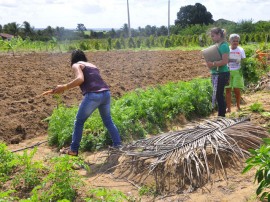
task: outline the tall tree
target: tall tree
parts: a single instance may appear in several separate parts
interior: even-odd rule
[[[43,30],[43,32],[46,36],[51,37],[55,36],[54,35],[55,30],[50,26],[47,27],[47,28]]]
[[[61,27],[57,26],[55,30],[55,33],[58,40],[62,40],[64,36],[65,31],[64,27]]]
[[[129,31],[128,24],[125,23],[122,28],[123,29],[121,29],[123,33],[125,38],[129,37]]]
[[[85,26],[83,25],[85,24],[80,23],[78,25],[77,23],[77,28],[75,28],[79,31],[83,32],[87,30]]]
[[[20,25],[15,22],[11,22],[13,23],[9,23],[5,25],[4,24],[3,31],[3,32],[17,36],[19,34],[20,26]]]
[[[31,37],[34,33],[34,28],[32,27],[31,26],[29,22],[25,21],[24,20],[22,27],[23,27],[22,30],[24,34],[25,37]]]
[[[202,24],[209,25],[207,24],[211,24],[215,21],[211,18],[213,17],[211,13],[207,11],[206,7],[199,3],[197,3],[193,6],[191,5],[185,6],[180,8],[180,10],[177,14],[177,18],[175,21],[175,25],[179,25],[184,28],[188,26],[189,25]]]

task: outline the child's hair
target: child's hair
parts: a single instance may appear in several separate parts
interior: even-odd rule
[[[223,39],[225,39],[226,35],[226,31],[227,30],[216,27],[213,27],[215,28],[212,28],[210,32],[216,34],[220,34],[220,37]]]
[[[78,49],[74,50],[73,49],[71,56],[71,66],[76,63],[80,61],[88,62],[86,61],[88,61],[86,56],[85,56],[84,52]]]

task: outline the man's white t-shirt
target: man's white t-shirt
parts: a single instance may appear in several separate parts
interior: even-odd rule
[[[241,59],[246,58],[246,56],[243,48],[242,48],[238,46],[237,48],[233,50],[233,48],[232,50],[230,46],[229,62],[228,65],[231,71],[232,70],[236,70],[240,69],[241,65]]]

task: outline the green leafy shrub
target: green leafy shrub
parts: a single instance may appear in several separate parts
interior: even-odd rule
[[[69,156],[65,154],[64,156],[56,157],[50,159],[50,164],[48,168],[49,169],[49,173],[43,180],[41,185],[35,187],[32,192],[33,194],[31,197],[30,201],[57,201],[67,199],[65,200],[74,201],[77,195],[77,191],[83,184],[81,178],[77,172],[73,169],[74,165],[83,165],[89,170],[82,160],[76,157]]]
[[[104,202],[102,201],[111,202],[123,202],[128,200],[128,198],[125,194],[120,191],[116,190],[111,190],[103,188],[96,188],[98,189],[93,189],[89,191],[91,196],[89,197],[91,198],[85,198],[85,201],[88,202]]]
[[[167,48],[171,47],[172,45],[171,40],[168,38],[167,38],[164,43],[164,47]]]
[[[114,44],[114,48],[118,50],[119,49],[121,49],[121,44],[119,40],[117,39]]]
[[[1,188],[1,184],[7,181],[14,168],[17,167],[19,162],[15,155],[11,152],[7,150],[7,146],[3,143],[0,143],[0,178],[0,186]]]
[[[19,171],[17,171],[12,181],[12,183],[15,189],[18,187],[19,189],[30,190],[36,186],[40,184],[44,169],[42,163],[37,161],[33,161],[33,157],[37,150],[37,147],[28,154],[25,150],[22,156],[18,155],[19,165],[20,166]]]
[[[258,112],[259,113],[264,111],[263,107],[261,103],[255,102],[257,103],[252,103],[254,104],[250,105],[250,107],[249,107],[252,112]]]
[[[260,65],[256,59],[252,57],[251,57],[244,59],[241,64],[241,69],[244,79],[245,86],[248,86],[249,84],[256,83],[258,82],[263,72],[262,71],[259,67]]]
[[[48,130],[49,136],[49,142],[47,142],[51,145],[58,145],[58,148],[61,148],[71,142],[71,136],[73,128],[74,122],[74,120],[78,109],[77,105],[76,107],[67,108],[62,105],[59,105],[58,108],[54,109],[53,113],[49,119],[49,126]]]
[[[263,139],[264,143],[259,149],[251,149],[250,151],[251,157],[246,160],[246,162],[247,166],[244,168],[243,173],[247,172],[253,168],[257,169],[255,177],[255,181],[257,181],[259,185],[256,191],[257,196],[259,196],[261,201],[267,200],[270,201],[270,194],[269,190],[270,186],[270,139],[266,138],[268,139]]]

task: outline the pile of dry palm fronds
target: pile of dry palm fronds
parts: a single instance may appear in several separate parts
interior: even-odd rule
[[[247,149],[254,148],[258,148],[262,142],[262,138],[268,137],[268,133],[264,129],[253,124],[246,118],[233,119],[223,118],[218,118],[215,120],[207,120],[202,124],[178,131],[163,134],[150,138],[137,141],[130,145],[125,146],[123,154],[127,157],[121,163],[119,174],[139,184],[145,184],[154,183],[156,190],[161,193],[173,191],[190,190],[202,186],[208,182],[212,182],[216,175],[223,176],[226,180],[227,176],[226,169],[233,168],[243,168],[243,163],[249,153]]]

